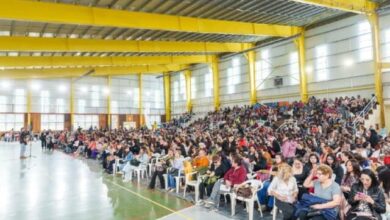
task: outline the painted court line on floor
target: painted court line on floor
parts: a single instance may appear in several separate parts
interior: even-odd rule
[[[176,211],[165,206],[148,198],[143,196],[140,194],[129,189],[114,182],[106,179],[105,181],[109,182],[116,186],[125,190],[143,199],[152,203],[169,211],[180,216],[185,219],[189,220],[193,220],[190,217],[183,214],[178,211]]]

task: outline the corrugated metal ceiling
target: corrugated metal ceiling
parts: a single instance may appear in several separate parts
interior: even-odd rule
[[[300,26],[309,26],[341,15],[346,13],[340,11],[309,5],[298,3],[288,0],[41,0],[45,2],[53,2],[98,7],[111,8],[121,10],[137,11],[162,14],[185,16],[201,18],[258,23],[276,24]],[[123,28],[101,27],[55,24],[0,20],[0,35],[5,36],[55,37],[84,38],[132,40],[154,41],[156,40],[165,41],[199,41],[222,42],[256,42],[264,40],[267,37],[251,36],[223,35],[219,34],[204,34],[164,31],[127,29]],[[47,52],[43,53],[19,53],[9,52],[0,54],[1,55],[18,55],[37,56],[41,55],[46,56],[68,55],[83,56],[110,56],[114,55],[137,56],[142,56],[146,53],[51,53]],[[163,55],[160,53],[151,55]]]
[[[339,11],[326,9],[321,7],[306,5],[286,0],[72,0],[74,1],[64,0],[57,1],[51,0],[47,0],[44,2],[53,2],[119,9],[123,10],[138,11],[162,14],[176,15],[211,19],[260,23],[306,26],[344,13]],[[11,36],[45,36],[49,37],[53,36],[64,37],[87,38],[114,39],[147,40],[178,41],[201,41],[224,42],[256,42],[265,39],[265,37],[244,36],[212,34],[203,34],[163,31],[100,27],[50,24],[13,21],[6,21],[2,20],[0,23],[0,30],[3,35],[7,35],[7,30]]]

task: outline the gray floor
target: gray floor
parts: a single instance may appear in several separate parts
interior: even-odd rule
[[[231,219],[238,220],[245,220],[249,219],[249,217],[246,212],[242,209],[239,209],[235,216],[230,216],[230,208],[228,211],[226,208],[222,207],[217,211],[211,210],[208,209],[200,206],[193,206],[188,208],[187,208],[180,211],[183,215],[190,217],[192,219],[202,219],[207,220],[205,219],[216,220],[233,220]],[[160,220],[182,220],[183,218],[179,215],[173,213],[167,216],[160,218]],[[272,216],[267,213],[264,214],[263,219],[260,215],[259,212],[255,211],[253,219],[257,219],[272,220]],[[280,220],[280,214],[277,219]]]
[[[185,198],[182,197],[183,193],[178,194],[157,190],[150,190],[146,188],[149,180],[145,180],[138,184],[134,181],[129,183],[123,183],[122,178],[104,173],[98,161],[80,158],[75,158],[58,151],[50,152],[42,151],[39,142],[32,144],[32,157],[24,160],[19,159],[20,148],[18,143],[8,143],[0,142],[0,220],[50,220],[54,219],[59,220],[105,220],[140,219],[144,220],[155,219],[171,220],[176,219],[196,220],[209,218],[214,220],[235,219],[248,219],[248,216],[242,204],[238,204],[235,217],[230,216],[230,205],[225,205],[223,201],[218,211],[213,211],[200,206],[194,206],[191,202],[194,196],[194,192],[189,192]],[[260,219],[259,211],[254,211],[254,219]],[[263,219],[271,220],[272,216],[265,214]]]

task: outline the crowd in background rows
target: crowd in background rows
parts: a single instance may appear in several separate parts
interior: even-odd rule
[[[151,130],[144,128],[133,130],[120,129],[110,130],[78,130],[72,133],[65,131],[58,132],[46,131],[41,133],[42,146],[53,148],[55,143],[72,155],[100,159],[105,170],[110,173],[114,172],[114,164],[120,160],[119,170],[124,173],[125,181],[131,181],[133,171],[136,167],[145,166],[154,158],[158,157],[162,159],[156,166],[149,187],[154,188],[158,176],[161,188],[165,187],[163,174],[168,173],[168,188],[176,188],[175,176],[195,170],[203,177],[200,186],[200,203],[209,208],[217,206],[222,185],[233,189],[243,183],[250,174],[263,181],[263,187],[257,194],[261,204],[268,210],[275,205],[282,210],[284,219],[332,219],[337,214],[338,218],[357,219],[381,219],[390,201],[389,169],[387,165],[390,154],[390,138],[378,133],[377,129],[364,127],[361,112],[370,100],[359,96],[331,99],[318,99],[311,97],[307,103],[298,102],[282,105],[270,105],[238,106],[225,108],[209,113],[203,118],[192,120],[192,114],[186,114],[157,129]],[[302,209],[302,205],[313,200],[319,203],[309,203],[310,209]]]

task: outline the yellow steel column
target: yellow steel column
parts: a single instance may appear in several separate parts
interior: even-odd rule
[[[213,86],[214,102],[214,106],[215,110],[219,110],[220,106],[220,97],[219,86],[220,82],[219,75],[219,66],[218,62],[219,60],[217,56],[215,54],[212,58],[211,66],[213,77]]]
[[[256,104],[257,100],[256,85],[256,52],[253,50],[252,50],[247,53],[248,59],[249,72],[250,88],[250,104],[252,105]]]
[[[169,74],[170,73],[164,73],[164,78],[163,76],[164,83],[164,87],[165,103],[166,121],[167,122],[171,120],[171,78]]]
[[[72,131],[76,128],[72,127],[74,126],[74,84],[73,79],[71,79],[70,84],[70,115],[71,131]]]
[[[306,67],[306,57],[305,44],[305,40],[304,31],[302,31],[300,35],[296,40],[296,44],[298,49],[299,62],[300,78],[299,77],[300,85],[300,89],[301,101],[305,103],[309,102],[308,101],[307,81]]]
[[[192,76],[191,70],[188,69],[184,71],[186,87],[186,103],[187,111],[190,112],[192,111],[192,105],[191,88],[191,74]]]
[[[27,129],[30,130],[32,129],[31,121],[31,117],[32,101],[32,93],[31,88],[28,88],[27,91],[27,101],[26,105],[27,104],[26,108],[27,112]]]
[[[142,103],[143,105],[142,98],[142,75],[141,73],[137,76],[139,76],[139,101],[138,99],[139,103],[139,117],[140,127],[144,125],[143,114],[143,108]]]
[[[380,36],[379,21],[377,13],[373,13],[373,14],[368,15],[368,19],[371,25],[372,33],[373,46],[374,64],[375,88],[375,92],[377,99],[378,102],[380,106],[380,128],[384,128],[385,126],[385,116],[384,109],[383,92],[382,77],[381,60],[381,56],[380,51],[381,53],[380,42]]]
[[[107,93],[108,91],[107,98],[107,125],[109,130],[111,130],[111,77],[112,76],[108,75],[107,80]]]

